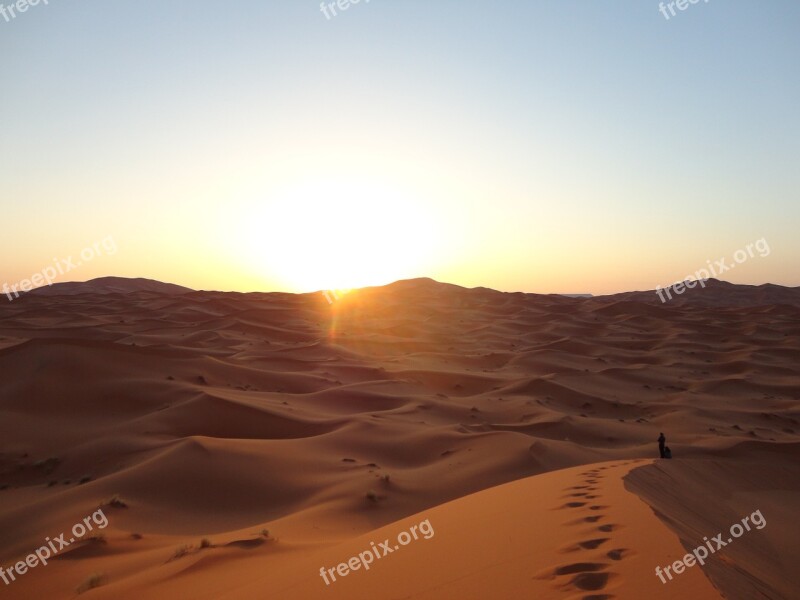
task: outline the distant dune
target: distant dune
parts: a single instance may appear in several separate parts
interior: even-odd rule
[[[592,600],[792,598],[800,583],[795,557],[800,553],[796,508],[800,494],[800,290],[775,286],[738,286],[716,281],[663,306],[652,291],[586,299],[472,289],[421,279],[356,290],[330,305],[324,295],[200,292],[152,281],[105,278],[80,284],[60,284],[0,305],[0,566],[7,569],[102,506],[109,521],[100,538],[76,540],[45,566],[37,566],[0,589],[9,599],[74,599],[80,586],[88,599],[448,599],[527,598]],[[700,543],[757,509],[768,521],[707,560],[662,584],[654,568],[672,564]],[[385,539],[399,548],[326,585],[319,568],[334,568]],[[428,519],[436,536],[395,545],[398,535]],[[659,461],[656,441],[664,431],[675,459]]]
[[[711,278],[694,284],[691,288],[685,286],[676,291],[673,285],[661,291],[660,296],[655,290],[638,292],[630,292],[596,297],[605,301],[633,301],[658,304],[666,306],[681,305],[700,305],[709,307],[758,306],[767,306],[785,304],[800,306],[800,287],[787,287],[768,283],[759,286],[735,284]]]
[[[141,278],[103,277],[84,282],[69,282],[57,283],[32,290],[29,294],[50,296],[84,294],[123,294],[137,292],[153,292],[167,294],[181,294],[193,291],[189,288],[169,283],[163,283],[159,281]]]

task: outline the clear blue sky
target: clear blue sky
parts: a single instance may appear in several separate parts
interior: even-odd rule
[[[3,217],[1,282],[16,282],[111,235],[119,252],[82,264],[67,279],[112,275],[151,277],[199,288],[296,291],[384,282],[413,275],[507,290],[604,293],[666,285],[762,237],[769,241],[770,256],[753,258],[722,277],[735,282],[799,285],[800,243],[800,2],[702,1],[666,21],[656,1],[464,1],[366,0],[327,20],[314,0],[211,2],[49,1],[0,24],[0,205]]]

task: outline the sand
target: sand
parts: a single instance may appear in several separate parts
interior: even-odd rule
[[[628,296],[585,299],[465,289],[425,279],[354,291],[331,306],[322,294],[245,294],[146,290],[118,293],[119,286],[30,295],[0,305],[0,566],[8,567],[101,507],[109,522],[96,538],[76,541],[45,566],[37,566],[0,590],[8,598],[74,598],[81,584],[84,598],[576,598],[793,598],[800,585],[794,568],[800,530],[792,511],[800,499],[800,300],[795,290],[715,286],[708,296],[663,305]],[[703,567],[691,567],[664,585],[654,572],[757,509],[768,523],[734,541]],[[369,571],[361,569],[327,585],[319,573],[427,519],[436,533],[382,557]],[[664,431],[675,459],[659,461],[655,439]]]

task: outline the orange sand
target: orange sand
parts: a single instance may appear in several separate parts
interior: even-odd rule
[[[46,566],[36,567],[7,587],[0,580],[0,596],[13,599],[74,598],[79,585],[95,573],[101,585],[80,597],[125,599],[264,598],[572,598],[581,600],[687,598],[780,598],[791,598],[800,587],[793,564],[800,548],[798,532],[800,400],[800,310],[797,290],[767,290],[782,303],[764,304],[765,292],[719,284],[700,300],[663,304],[628,297],[584,299],[463,289],[425,279],[354,291],[330,307],[323,295],[188,293],[154,287],[126,293],[105,281],[103,293],[51,290],[0,304],[0,565],[7,568],[102,505],[110,523],[102,538],[74,543]],[[702,569],[694,566],[664,586],[653,572],[758,508],[769,524],[740,538]],[[318,573],[428,518],[436,536],[415,542],[327,587]],[[665,431],[676,459],[654,462],[658,432]],[[105,504],[117,494],[126,507]]]

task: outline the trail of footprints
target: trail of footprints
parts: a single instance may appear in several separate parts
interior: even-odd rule
[[[566,502],[556,510],[574,511],[578,518],[566,524],[578,533],[577,540],[562,547],[560,551],[566,554],[574,554],[574,561],[551,567],[538,574],[537,578],[552,579],[554,587],[565,592],[576,592],[578,596],[572,596],[577,600],[611,600],[615,595],[602,592],[618,574],[611,569],[616,561],[621,561],[631,554],[630,550],[623,548],[615,548],[613,534],[620,526],[616,524],[605,522],[606,518],[602,511],[608,507],[603,504],[597,485],[603,477],[601,472],[610,467],[604,466],[583,472],[580,483],[564,490]],[[630,464],[626,462],[616,466],[621,466]]]

